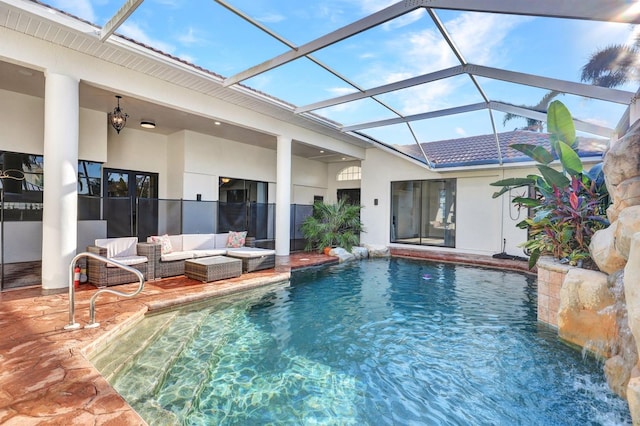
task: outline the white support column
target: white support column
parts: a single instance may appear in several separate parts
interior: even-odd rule
[[[44,123],[44,182],[43,209],[42,270],[42,289],[66,288],[69,283],[69,263],[76,254],[77,238],[77,179],[79,128],[79,79],[70,76],[47,72],[45,84]]]
[[[276,175],[277,179],[276,188],[276,235],[275,248],[277,256],[287,256],[290,252],[290,216],[291,194],[291,146],[292,142],[291,138],[279,136],[277,140],[277,166]]]

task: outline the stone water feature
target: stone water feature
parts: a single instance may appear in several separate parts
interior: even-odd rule
[[[612,205],[606,210],[611,226],[595,233],[590,246],[591,255],[600,271],[594,271],[569,267],[560,290],[558,316],[558,333],[560,337],[606,359],[604,370],[609,384],[613,391],[628,400],[633,423],[640,426],[640,364],[638,360],[640,337],[640,119],[628,131],[626,135],[613,143],[604,158],[604,170],[607,187],[612,198]]]

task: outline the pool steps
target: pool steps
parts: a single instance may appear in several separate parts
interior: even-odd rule
[[[141,352],[168,328],[175,314],[171,316],[147,316],[144,321],[138,323],[135,327],[124,334],[109,346],[102,351],[91,358],[92,362],[106,380],[110,382],[137,358]]]

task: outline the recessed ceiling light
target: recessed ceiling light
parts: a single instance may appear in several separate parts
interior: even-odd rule
[[[218,121],[216,121],[215,120],[214,125],[219,126],[222,124]]]
[[[346,160],[346,157],[343,157],[340,159],[345,160]]]
[[[320,150],[320,152],[321,154],[325,152],[324,150]]]
[[[156,127],[155,122],[156,121],[146,119],[142,119],[140,123],[140,126],[144,128],[152,129]]]
[[[33,76],[33,72],[29,71],[31,70],[23,69],[21,69],[17,72],[20,74],[24,76]]]

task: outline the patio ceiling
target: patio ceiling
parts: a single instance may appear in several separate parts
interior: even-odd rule
[[[613,90],[579,82],[580,70],[592,52],[621,40],[619,35],[640,21],[639,3],[620,0],[547,0],[525,1],[503,0],[435,0],[387,2],[351,2],[336,0],[308,3],[287,0],[260,2],[241,0],[205,2],[184,10],[174,2],[128,0],[103,17],[94,16],[96,41],[106,46],[122,46],[122,34],[146,47],[162,52],[170,59],[182,58],[183,62],[212,71],[211,82],[220,87],[216,95],[230,89],[259,98],[280,119],[326,129],[331,134],[343,134],[341,138],[355,144],[381,143],[391,146],[411,144],[512,130],[517,123],[502,124],[503,112],[545,121],[545,113],[527,106],[536,104],[549,90],[557,90],[576,118],[577,130],[604,137],[609,137],[630,104],[635,100],[637,85],[630,84]],[[203,44],[205,49],[190,48],[188,43],[175,42],[177,33],[188,28],[191,32],[190,45]],[[0,0],[7,4],[32,3],[15,0]],[[554,67],[554,63],[567,60],[570,66]],[[132,30],[146,22],[145,32]],[[205,29],[198,18],[210,23]],[[333,9],[321,11],[319,4]],[[357,17],[347,23],[344,16]],[[76,10],[64,10],[73,15]]]

